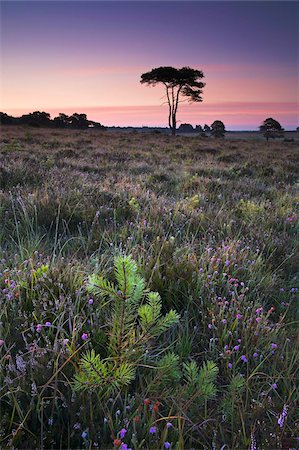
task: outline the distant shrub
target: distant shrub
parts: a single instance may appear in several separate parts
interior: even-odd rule
[[[182,123],[178,129],[178,131],[186,133],[190,133],[194,132],[194,129],[192,125],[187,123],[183,123],[183,125]]]
[[[271,138],[273,139],[278,138],[280,138],[284,136],[284,130],[281,126],[279,122],[272,118],[267,118],[265,120],[260,127],[260,130],[264,135],[267,141]]]
[[[218,120],[215,120],[211,126],[211,133],[213,137],[219,138],[223,138],[225,134],[226,130],[225,131],[225,126],[222,121]]]

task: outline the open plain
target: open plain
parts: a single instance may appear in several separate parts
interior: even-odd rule
[[[272,141],[257,139],[217,139],[194,136],[170,136],[154,133],[38,129],[9,126],[1,128],[0,166],[0,284],[0,403],[0,446],[4,448],[40,448],[229,449],[271,449],[296,447],[296,375],[298,368],[297,330],[298,270],[298,142]]]

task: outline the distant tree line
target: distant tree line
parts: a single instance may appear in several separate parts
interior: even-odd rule
[[[210,126],[206,124],[202,127],[201,125],[196,125],[194,129],[191,124],[185,123],[181,124],[178,129],[179,132],[188,133],[197,132],[195,133],[200,133],[201,136],[204,137],[211,135],[218,138],[223,138],[226,132],[224,123],[220,120],[216,120]]]
[[[0,112],[0,125],[25,125],[38,128],[45,127],[72,129],[84,129],[93,128],[105,130],[107,128],[100,123],[93,121],[87,119],[87,115],[83,113],[74,113],[69,116],[60,112],[58,116],[51,119],[50,114],[46,112],[35,111],[35,112],[16,117],[10,116],[4,112]],[[196,125],[195,128],[189,123],[182,123],[177,130],[182,133],[199,133],[201,137],[206,137],[210,136],[218,138],[224,138],[226,131],[224,123],[219,120],[215,120],[210,126],[206,124],[204,126]],[[272,118],[266,118],[259,128],[261,133],[265,136],[266,140],[284,137],[284,131],[279,122]],[[124,127],[130,129],[134,129],[137,127]],[[151,127],[142,127],[145,129],[151,129]],[[299,127],[297,127],[295,131],[299,132]],[[122,127],[111,127],[114,128],[124,128]]]
[[[63,113],[59,113],[59,115],[53,119],[51,119],[50,114],[46,112],[35,111],[35,112],[23,115],[20,117],[14,117],[10,116],[6,113],[0,112],[0,124],[5,125],[25,125],[38,128],[41,127],[66,128],[75,129],[85,129],[89,128],[106,129],[101,123],[93,121],[87,119],[87,115],[85,114],[74,113],[69,116]]]
[[[177,131],[184,133],[200,133],[200,137],[205,137],[210,136],[223,138],[226,132],[225,127],[222,121],[216,120],[210,126],[206,124],[202,127],[201,125],[196,125],[194,129],[191,124],[185,123],[181,124]],[[267,141],[270,139],[283,138],[285,130],[284,129],[279,122],[272,118],[266,118],[258,129],[262,132]],[[299,132],[299,127],[297,127],[295,131]],[[293,138],[285,139],[293,141]]]

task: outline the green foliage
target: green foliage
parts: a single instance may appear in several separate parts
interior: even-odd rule
[[[107,360],[101,360],[100,356],[95,354],[94,350],[89,351],[81,358],[80,365],[80,371],[75,376],[75,380],[73,385],[75,391],[99,391],[103,394],[110,396],[116,394],[133,381],[135,377],[136,368],[128,363],[122,363],[118,364],[115,362]]]
[[[129,202],[130,207],[137,211],[140,209],[140,206],[135,197],[131,197],[130,201]]]
[[[184,364],[183,369],[183,374],[185,382],[185,392],[187,397],[195,396],[198,397],[200,401],[207,401],[213,398],[216,394],[217,389],[215,384],[216,380],[219,370],[216,364],[212,361],[203,362],[203,366],[199,369],[195,361],[191,361]]]
[[[169,352],[162,357],[159,361],[157,365],[159,381],[160,385],[166,387],[166,386],[173,387],[181,378],[181,371],[179,365],[179,358],[175,353]]]
[[[221,405],[223,412],[227,418],[231,419],[235,413],[237,415],[237,410],[240,405],[241,396],[245,388],[245,380],[239,373],[231,378],[230,383],[226,389],[225,395],[222,401],[222,405]]]
[[[33,276],[34,276],[38,279],[42,278],[45,274],[47,274],[49,270],[49,266],[45,264],[44,264],[39,267],[33,272]]]
[[[93,274],[89,276],[89,282],[87,287],[89,291],[90,292],[96,295],[100,294],[103,298],[111,296],[117,296],[117,291],[114,285],[110,281],[98,276],[99,275]]]
[[[265,209],[264,206],[254,201],[241,199],[238,204],[237,206],[237,210],[239,214],[241,214],[244,219],[249,221],[254,220],[262,219],[265,213]]]
[[[179,314],[172,310],[162,316],[162,301],[160,295],[156,292],[148,292],[145,288],[145,283],[138,273],[137,265],[131,256],[120,256],[114,259],[114,271],[117,287],[110,282],[96,275],[90,276],[88,288],[90,292],[104,298],[109,298],[109,311],[105,311],[106,304],[102,305],[103,313],[107,314],[108,336],[107,346],[109,359],[103,360],[93,352],[85,354],[80,363],[81,370],[75,379],[75,389],[83,391],[87,389],[99,391],[110,395],[112,391],[121,390],[133,381],[135,377],[136,369],[143,361],[146,348],[152,340],[165,332],[179,321]],[[157,365],[166,377],[170,375],[168,369],[173,361],[169,355]]]

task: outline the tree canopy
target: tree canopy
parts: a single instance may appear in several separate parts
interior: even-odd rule
[[[267,141],[271,138],[275,139],[275,138],[279,137],[283,137],[284,133],[284,129],[281,126],[279,122],[272,118],[266,118],[260,127],[260,131],[263,132],[264,135]]]
[[[201,80],[204,76],[203,72],[200,70],[193,69],[189,67],[183,67],[179,69],[169,66],[161,67],[155,68],[148,72],[142,74],[140,82],[149,86],[155,86],[159,83],[163,84],[165,87],[167,103],[169,108],[168,123],[173,135],[175,135],[177,122],[176,118],[179,102],[182,97],[191,102],[202,102],[202,90],[205,85]]]

